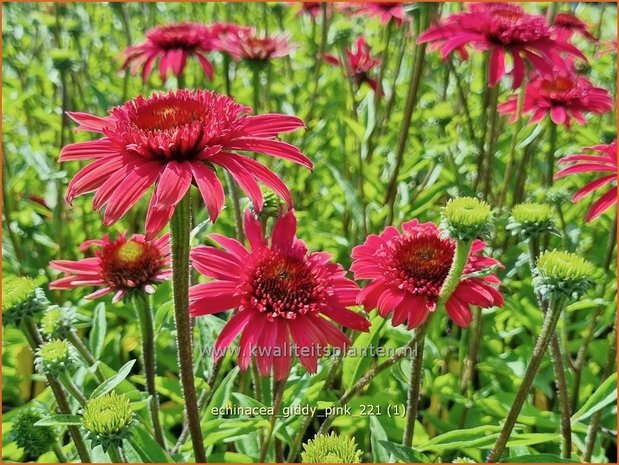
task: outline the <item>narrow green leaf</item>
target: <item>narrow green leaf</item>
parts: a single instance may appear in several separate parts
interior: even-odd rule
[[[95,358],[99,358],[103,350],[107,330],[106,311],[105,304],[101,302],[94,308],[92,323],[92,329],[90,337],[90,348]]]
[[[617,374],[615,373],[607,378],[587,400],[581,408],[572,416],[571,420],[572,424],[581,421],[589,417],[594,413],[609,405],[617,400]]]
[[[131,428],[131,433],[129,436],[128,441],[145,463],[167,463],[172,462],[170,458],[143,425],[139,424]]]
[[[35,423],[36,426],[56,426],[77,425],[81,425],[81,418],[79,415],[61,414],[46,417],[40,420]]]
[[[135,363],[135,360],[131,360],[124,365],[119,370],[116,375],[108,379],[98,386],[91,394],[90,399],[94,399],[111,391],[123,381],[126,379]]]

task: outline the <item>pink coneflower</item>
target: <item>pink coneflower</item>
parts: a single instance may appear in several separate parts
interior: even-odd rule
[[[169,238],[168,234],[152,241],[146,240],[143,235],[135,234],[128,238],[124,232],[115,240],[111,240],[107,234],[102,240],[89,240],[82,243],[80,249],[84,251],[92,246],[96,246],[95,256],[76,261],[66,260],[54,260],[50,262],[50,268],[65,273],[65,276],[50,283],[49,288],[55,290],[66,290],[81,287],[100,287],[100,289],[88,295],[86,299],[92,300],[114,292],[113,303],[117,302],[127,295],[137,291],[144,292],[151,294],[155,292],[154,285],[166,280],[171,276]]]
[[[166,80],[169,70],[176,76],[182,75],[188,59],[193,56],[198,60],[206,75],[212,80],[213,74],[213,68],[206,55],[213,47],[211,32],[207,25],[195,23],[180,23],[163,26],[158,26],[150,30],[146,34],[147,39],[144,43],[126,48],[125,54],[126,58],[122,68],[124,69],[129,66],[132,72],[136,73],[140,66],[143,80],[147,80],[151,71],[159,59],[159,73],[162,81]]]
[[[530,63],[533,68],[540,71],[551,71],[554,66],[565,67],[560,51],[587,61],[583,54],[574,46],[563,40],[552,38],[550,29],[544,16],[526,14],[519,5],[502,3],[479,3],[470,5],[468,12],[453,14],[440,23],[431,27],[419,36],[418,43],[438,43],[441,47],[441,58],[446,58],[451,52],[469,44],[476,50],[489,52],[488,69],[488,85],[494,87],[506,73],[505,67],[506,55],[510,55],[513,65],[511,72],[513,88],[519,87],[522,83],[526,70],[525,61]]]
[[[149,239],[157,234],[171,217],[177,205],[194,182],[200,191],[209,213],[211,221],[215,221],[224,204],[224,191],[214,169],[217,165],[230,173],[248,195],[257,210],[262,209],[263,197],[256,179],[269,187],[291,205],[290,191],[275,174],[252,158],[235,153],[239,151],[257,152],[289,160],[311,169],[312,162],[294,146],[276,139],[279,134],[293,131],[304,126],[303,121],[297,117],[280,114],[248,115],[252,108],[236,103],[232,98],[205,90],[179,90],[165,93],[156,93],[148,98],[139,97],[111,110],[110,115],[104,118],[84,113],[69,113],[70,117],[80,124],[79,129],[103,134],[98,140],[67,145],[61,151],[60,162],[95,159],[74,177],[69,184],[66,198],[69,203],[78,195],[95,191],[93,206],[98,210],[105,206],[104,225],[109,226],[118,221],[152,186],[156,186],[150,201],[146,222],[146,234]]]
[[[395,2],[364,2],[359,4],[359,8],[355,11],[357,15],[365,15],[379,19],[382,24],[387,24],[392,21],[399,26],[405,21],[405,14],[403,6],[403,3]]]
[[[289,41],[290,36],[287,34],[280,34],[268,36],[258,35],[255,31],[251,30],[220,35],[216,42],[217,49],[227,53],[236,60],[246,60],[256,62],[267,62],[272,59],[287,56],[294,48]]]
[[[578,173],[603,173],[604,175],[580,188],[573,196],[572,201],[576,203],[596,190],[609,185],[610,189],[597,200],[593,204],[587,213],[586,218],[587,223],[599,217],[608,209],[617,204],[617,142],[616,140],[609,144],[588,147],[585,149],[600,152],[600,155],[581,154],[569,155],[559,160],[559,164],[571,163],[571,166],[564,168],[555,174],[555,179]]]
[[[572,117],[580,124],[586,124],[584,113],[590,112],[598,114],[602,114],[612,110],[613,106],[613,101],[607,90],[600,87],[596,87],[586,78],[569,71],[556,69],[552,73],[536,75],[526,86],[523,107],[523,113],[532,113],[530,123],[536,123],[549,114],[554,124],[565,124],[569,129]],[[517,96],[512,96],[503,104],[499,106],[499,113],[512,115],[512,123],[517,117]]]
[[[378,84],[377,80],[370,77],[370,73],[374,68],[380,64],[380,60],[374,58],[371,54],[371,50],[364,37],[360,36],[357,40],[354,48],[349,48],[345,50],[346,58],[346,72],[349,79],[350,79],[358,89],[363,83],[367,83],[375,92],[377,90]],[[328,63],[334,65],[341,65],[340,61],[335,55],[329,54],[324,54],[324,60]]]
[[[296,220],[293,210],[278,217],[274,225],[270,242],[265,238],[260,224],[248,210],[245,214],[245,232],[250,245],[249,251],[236,240],[215,234],[210,237],[226,250],[205,246],[193,248],[191,255],[194,268],[202,274],[215,280],[193,286],[190,290],[190,312],[193,317],[217,313],[230,309],[237,309],[220,334],[215,345],[214,358],[218,359],[241,331],[239,363],[241,369],[246,370],[254,350],[260,374],[266,375],[273,369],[276,380],[286,379],[291,361],[291,342],[297,346],[300,362],[310,372],[315,373],[321,350],[330,345],[341,348],[350,343],[338,325],[361,331],[368,331],[369,320],[347,308],[354,305],[359,290],[356,284],[345,277],[345,271],[339,264],[331,263],[329,254],[322,252],[309,252],[304,242],[296,238]]]
[[[588,27],[585,23],[575,16],[569,13],[560,13],[555,16],[552,28],[554,35],[557,39],[565,42],[570,41],[574,34],[579,34],[588,40],[594,42],[598,40],[589,32]]]
[[[364,244],[354,248],[352,252],[353,263],[351,268],[357,280],[372,280],[358,295],[357,302],[364,305],[366,311],[376,308],[384,318],[392,311],[392,322],[395,327],[406,321],[409,329],[418,327],[425,321],[429,313],[435,310],[439,294],[451,267],[456,244],[444,235],[434,223],[419,223],[416,219],[403,224],[401,233],[394,227],[390,226],[379,235],[369,235]],[[474,305],[483,307],[502,306],[504,301],[496,286],[501,283],[493,273],[482,277],[464,277],[446,303],[446,310],[451,319],[461,327],[467,327],[473,319],[469,306]],[[500,266],[499,261],[480,255],[486,243],[474,240],[464,275],[485,271],[494,266]]]
[[[249,33],[253,30],[251,27],[239,25],[235,23],[218,22],[210,25],[210,32],[212,37],[217,38],[227,34],[242,34]]]

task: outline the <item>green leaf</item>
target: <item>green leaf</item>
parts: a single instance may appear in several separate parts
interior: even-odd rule
[[[131,428],[128,441],[145,463],[167,463],[172,462],[170,458],[143,425],[139,424]]]
[[[35,423],[36,426],[58,426],[77,425],[81,425],[81,418],[79,415],[61,414],[46,417],[40,420]]]
[[[92,330],[90,334],[90,348],[95,358],[100,358],[104,345],[107,330],[106,311],[105,304],[102,302],[97,304],[93,312],[92,326]]]
[[[552,454],[532,454],[528,455],[523,455],[500,461],[503,463],[579,463],[579,462],[567,459],[561,458],[560,456]]]
[[[406,463],[426,463],[430,462],[428,458],[424,455],[413,449],[405,446],[388,441],[380,440],[379,443],[385,450],[391,454],[397,459]]]
[[[101,396],[111,391],[123,381],[126,379],[135,363],[135,360],[131,360],[121,367],[117,373],[117,374],[108,379],[98,386],[92,393],[90,397],[91,400]]]
[[[247,455],[239,453],[233,452],[225,452],[221,453],[210,454],[208,458],[210,462],[215,463],[253,463],[254,459]]]
[[[377,416],[372,415],[370,418],[370,432],[371,436],[370,439],[373,461],[379,463],[389,463],[391,458],[391,454],[382,444],[382,442],[388,442],[388,437],[386,432],[379,420]]]
[[[581,421],[589,417],[594,413],[609,405],[617,400],[617,373],[615,373],[607,378],[587,400],[581,408],[572,416],[571,420],[572,424]]]
[[[214,393],[204,417],[204,421],[212,420],[217,417],[212,412],[213,407],[220,407],[225,406],[229,399],[233,386],[234,381],[239,372],[239,368],[237,366],[229,372]]]
[[[372,363],[373,359],[369,350],[364,353],[362,349],[376,347],[380,333],[386,321],[387,320],[376,314],[371,320],[370,332],[366,333],[361,333],[356,339],[352,347],[357,350],[356,356],[346,356],[343,361],[342,376],[343,382],[346,390],[350,389],[357,380],[366,372]]]

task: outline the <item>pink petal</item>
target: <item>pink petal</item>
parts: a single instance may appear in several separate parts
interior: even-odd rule
[[[599,188],[612,181],[617,179],[617,176],[613,174],[599,178],[587,184],[573,194],[572,201],[576,203],[593,191]]]
[[[154,193],[155,201],[154,205],[159,211],[176,205],[185,195],[191,184],[192,178],[192,172],[190,168],[191,164],[184,162],[170,161],[165,164],[160,176]]]
[[[610,208],[617,203],[617,188],[618,187],[614,186],[594,203],[588,212],[586,216],[586,221],[588,222],[593,220],[597,218],[603,214],[606,210]]]
[[[236,257],[241,261],[245,260],[248,257],[249,253],[241,243],[235,239],[229,238],[220,234],[212,233],[208,237],[214,241],[221,245],[230,253]]]
[[[244,213],[244,228],[245,234],[250,244],[252,250],[254,251],[262,247],[265,243],[264,237],[261,225],[249,209]]]
[[[278,217],[273,227],[272,236],[272,244],[273,248],[282,251],[288,251],[292,247],[295,237],[297,226],[297,221],[293,209],[282,216]]]
[[[194,178],[202,196],[204,202],[207,208],[211,222],[215,222],[224,205],[225,197],[223,186],[213,170],[206,165],[202,163],[195,162],[190,165]]]
[[[226,324],[218,337],[214,347],[214,360],[217,361],[223,356],[225,350],[242,330],[245,328],[252,314],[248,311],[240,311],[235,314]]]
[[[227,147],[228,149],[248,151],[262,153],[289,160],[306,167],[311,170],[313,169],[313,164],[310,159],[306,156],[296,147],[290,144],[280,141],[276,141],[267,139],[253,138],[240,138],[232,141]]]
[[[78,112],[66,112],[67,116],[79,124],[76,130],[103,133],[103,129],[104,129],[114,123],[114,118],[110,116],[106,117],[100,117],[86,113]]]
[[[488,64],[489,86],[494,87],[505,74],[505,52],[502,46],[495,46],[491,51],[489,60]]]
[[[243,128],[243,133],[250,137],[264,137],[269,138],[278,136],[278,134],[292,132],[300,128],[305,127],[303,120],[295,116],[291,116],[282,114],[264,114],[260,115],[250,116],[245,119],[245,124]]]

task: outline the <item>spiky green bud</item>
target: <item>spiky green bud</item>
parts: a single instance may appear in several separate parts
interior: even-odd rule
[[[72,308],[53,306],[48,309],[42,317],[40,326],[43,334],[50,338],[61,339],[66,338],[73,328],[76,318],[75,312]]]
[[[555,204],[562,204],[568,201],[571,196],[569,192],[564,188],[557,187],[553,187],[546,192],[546,199],[548,203]]]
[[[56,376],[66,370],[72,370],[75,366],[76,358],[71,345],[66,340],[54,339],[45,343],[37,350],[36,354],[35,365],[38,371],[42,374]]]
[[[38,457],[52,448],[56,435],[52,427],[46,426],[35,426],[35,423],[43,419],[44,415],[34,408],[28,408],[19,414],[12,422],[12,428],[7,436],[8,440],[16,443],[18,447],[23,448],[26,455],[33,459]]]
[[[333,432],[329,435],[318,435],[302,446],[304,450],[301,455],[301,463],[360,463],[363,454],[358,448],[353,438],[346,435],[337,435]]]
[[[562,296],[571,297],[575,299],[582,295],[592,286],[593,282],[592,277],[596,271],[594,266],[590,262],[575,254],[558,250],[543,252],[538,258],[534,272],[533,284],[537,291],[547,298],[556,298]]]
[[[554,213],[552,207],[546,204],[534,203],[522,203],[515,206],[512,210],[508,225],[506,229],[511,230],[513,235],[520,235],[526,238],[548,232],[556,232],[554,221]]]
[[[126,436],[133,421],[134,415],[129,400],[126,395],[112,392],[96,398],[89,401],[84,410],[82,418],[82,425],[89,433],[89,437],[93,442],[93,446],[101,444],[105,452],[112,445],[119,445]]]
[[[2,279],[2,319],[4,325],[20,326],[25,317],[35,317],[46,309],[50,304],[42,289],[38,287],[40,283],[28,277],[22,277],[11,276]]]
[[[472,197],[459,197],[449,200],[442,210],[442,219],[441,226],[449,235],[453,239],[467,241],[482,237],[488,234],[492,220],[492,212],[490,206],[485,202]]]
[[[262,210],[259,212],[255,212],[260,220],[265,220],[269,218],[277,218],[285,207],[285,202],[279,197],[271,191],[264,192],[264,201]]]
[[[58,49],[50,51],[50,54],[54,68],[60,71],[64,71],[68,72],[75,71],[78,62],[78,58],[75,53],[69,50],[61,50]]]
[[[473,460],[467,457],[457,457],[451,462],[454,463],[478,463]]]

